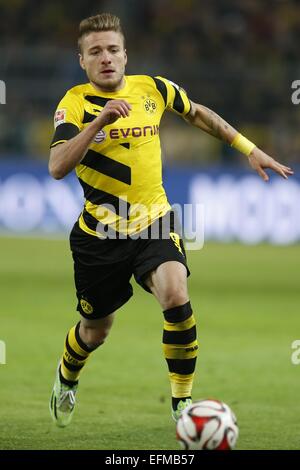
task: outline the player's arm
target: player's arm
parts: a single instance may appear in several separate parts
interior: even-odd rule
[[[111,124],[121,117],[126,118],[129,114],[131,107],[129,103],[123,100],[113,100],[107,102],[100,114],[82,131],[74,137],[67,141],[59,144],[52,148],[50,152],[49,165],[49,172],[54,179],[61,179],[73,170],[81,161],[84,157],[90,145],[99,131],[107,125]]]
[[[220,116],[210,109],[202,105],[191,102],[191,108],[188,114],[184,116],[184,119],[191,124],[201,129],[211,135],[227,143],[246,155],[252,168],[261,176],[264,181],[268,181],[269,177],[263,169],[270,168],[283,177],[287,179],[288,175],[292,175],[293,171],[288,167],[281,164],[258,148],[251,142],[243,136]]]

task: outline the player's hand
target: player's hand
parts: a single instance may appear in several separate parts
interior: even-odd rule
[[[98,118],[102,125],[102,127],[113,123],[121,117],[125,118],[129,116],[129,113],[131,109],[131,105],[127,101],[123,100],[112,100],[107,102],[100,114]]]
[[[250,165],[261,177],[264,181],[268,181],[269,177],[264,170],[268,168],[273,170],[281,176],[286,179],[294,173],[292,169],[286,166],[281,164],[271,157],[258,148],[256,146],[248,157]]]
[[[131,109],[131,105],[127,101],[123,100],[109,100],[106,104],[101,112],[97,118],[102,127],[113,123],[120,118],[124,118],[128,117]]]

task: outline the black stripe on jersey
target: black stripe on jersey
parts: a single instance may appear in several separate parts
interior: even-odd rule
[[[121,143],[120,145],[128,149],[130,148],[130,143]]]
[[[196,327],[194,324],[194,326],[187,330],[179,331],[170,331],[164,330],[163,333],[163,343],[166,344],[188,344],[196,340]]]
[[[170,323],[178,323],[184,321],[189,318],[192,314],[192,310],[190,302],[187,302],[187,303],[181,306],[174,307],[163,312],[164,314],[165,320]]]
[[[192,358],[190,359],[166,359],[168,366],[169,372],[173,373],[184,374],[190,374],[194,373],[195,369],[196,361],[197,358]]]
[[[161,80],[155,77],[152,77],[156,85],[156,87],[161,94],[163,98],[166,107],[167,103],[167,88],[165,83]]]
[[[117,180],[129,185],[131,184],[131,168],[124,164],[114,160],[106,156],[92,150],[88,150],[85,156],[80,163],[90,168]]]
[[[86,100],[93,104],[99,105],[99,106],[103,107],[105,106],[107,102],[113,100],[113,99],[106,98],[97,96],[92,96],[88,95],[84,97]]]
[[[69,140],[74,137],[79,133],[79,130],[77,126],[71,123],[62,123],[56,128],[53,139],[50,146],[51,147],[57,142],[63,140]]]
[[[82,216],[84,220],[84,221],[88,228],[94,231],[97,231],[97,227],[98,223],[102,224],[84,208],[83,213],[82,211]]]
[[[84,193],[84,197],[93,204],[105,206],[106,205],[111,205],[115,209],[115,213],[120,216],[124,218],[129,219],[130,204],[127,202],[111,194],[101,190],[95,188],[91,186],[79,178],[78,179],[83,189]]]
[[[108,232],[108,225],[104,224],[99,221],[94,217],[85,209],[84,209],[82,213],[82,216],[85,223],[88,228],[98,233],[98,234],[107,236]],[[119,234],[110,227],[109,226],[109,231],[114,235],[116,239],[118,238]]]
[[[175,97],[173,103],[173,109],[179,113],[182,114],[184,111],[184,103],[179,91],[174,85],[172,85],[175,91]]]
[[[82,211],[82,216],[87,227],[92,230],[95,231],[97,231],[98,224],[100,224],[101,229],[102,228],[106,227],[100,222],[84,208],[83,213]]]
[[[84,111],[83,121],[82,122],[83,124],[91,122],[98,116],[91,114],[86,111]]]

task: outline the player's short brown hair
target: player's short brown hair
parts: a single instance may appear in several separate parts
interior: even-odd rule
[[[81,53],[82,49],[82,37],[92,32],[110,31],[114,31],[119,33],[123,36],[124,46],[125,48],[125,39],[121,24],[120,18],[116,16],[109,13],[103,13],[83,19],[80,23],[79,28],[78,46]]]

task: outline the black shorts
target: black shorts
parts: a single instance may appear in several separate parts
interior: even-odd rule
[[[78,302],[77,309],[84,318],[95,319],[105,317],[119,308],[129,300],[133,293],[130,281],[132,274],[136,280],[146,291],[150,292],[145,283],[148,274],[164,262],[171,261],[177,261],[185,265],[187,270],[187,275],[190,274],[186,261],[186,257],[183,242],[181,238],[173,235],[169,238],[162,237],[162,233],[156,230],[156,239],[150,238],[102,239],[88,234],[79,228],[78,222],[76,222],[70,234],[70,245],[74,262],[74,271],[76,291]],[[164,216],[147,229],[148,233],[154,226],[159,227],[165,216]],[[173,218],[171,218],[171,226],[169,232],[174,232]]]

